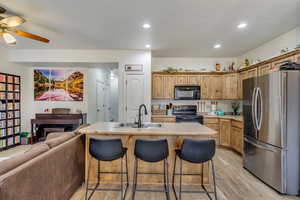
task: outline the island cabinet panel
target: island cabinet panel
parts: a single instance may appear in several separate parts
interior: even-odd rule
[[[272,62],[271,71],[271,72],[278,71],[279,71],[280,67],[282,64],[282,63],[287,61],[294,62],[296,61],[296,56],[292,56],[278,60],[274,62]]]
[[[107,133],[107,135],[104,134],[100,135],[86,135],[86,164],[85,181],[89,176],[89,183],[91,184],[96,183],[97,179],[97,161],[93,158],[91,156],[89,152],[89,137],[106,138],[122,138],[123,146],[128,148],[127,154],[128,160],[129,181],[131,184],[133,179],[134,165],[134,147],[136,139],[140,138],[151,139],[163,139],[167,138],[169,146],[168,169],[170,184],[172,181],[172,174],[174,166],[175,150],[181,148],[182,143],[184,138],[199,139],[212,139],[209,137],[206,138],[202,136],[161,136],[157,135],[153,136],[149,135],[142,136],[128,135],[123,135],[113,134]],[[192,173],[202,174],[202,176],[184,176],[182,180],[184,185],[191,185],[196,184],[198,185],[202,180],[204,184],[209,184],[211,180],[210,164],[211,163],[207,162],[201,165],[197,165],[187,162],[183,161],[183,172],[191,174]],[[139,166],[138,170],[141,172],[152,172],[161,173],[163,169],[163,162],[155,163],[147,163],[139,160]],[[139,183],[142,184],[154,184],[163,183],[163,178],[159,175],[138,175]],[[117,160],[110,162],[100,162],[100,167],[101,171],[119,172],[121,165],[121,160]],[[102,174],[101,177],[101,182],[105,184],[118,183],[120,182],[120,176],[116,175]],[[179,166],[178,161],[176,169],[179,174]],[[179,182],[177,177],[175,182],[176,186]],[[123,161],[124,170],[125,168],[125,161]],[[90,173],[88,175],[88,169],[90,169]]]
[[[238,99],[238,74],[228,74],[223,76],[223,92],[222,90],[223,98],[221,99]]]
[[[231,120],[229,119],[220,119],[220,131],[219,136],[220,134],[219,139],[220,145],[228,147],[232,146],[231,145],[230,139],[231,131]]]
[[[175,82],[176,85],[188,85],[188,75],[176,75],[175,78],[176,81]]]
[[[152,98],[157,99],[164,99],[165,95],[164,88],[164,76],[162,75],[157,74],[153,74],[152,81]]]

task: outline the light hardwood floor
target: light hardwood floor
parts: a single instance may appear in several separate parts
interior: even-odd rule
[[[280,195],[276,192],[264,184],[252,175],[242,168],[242,158],[238,155],[229,150],[222,149],[218,149],[215,157],[215,161],[217,178],[217,191],[219,200],[300,200],[300,197],[292,197],[288,196]],[[120,192],[96,192],[91,199],[94,200],[111,200],[120,199]],[[137,192],[135,200],[164,200],[166,196],[162,193],[145,193]],[[197,194],[183,194],[182,200],[191,200],[208,199],[207,195]],[[80,187],[70,200],[84,200],[85,191],[84,187]],[[129,187],[126,200],[131,200],[131,187]],[[171,199],[175,199],[172,192]]]

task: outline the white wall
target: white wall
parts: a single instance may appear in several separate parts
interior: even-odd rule
[[[221,58],[203,58],[199,57],[199,58],[178,57],[177,57],[153,57],[152,60],[152,71],[161,71],[169,67],[187,69],[187,70],[198,71],[215,71],[215,64],[217,63],[221,64],[222,68],[226,68],[227,69],[229,65],[233,62],[237,63],[237,58],[233,57]]]
[[[25,49],[23,50],[11,50],[8,54],[8,58],[9,62],[13,62],[27,65],[22,68],[27,71],[30,65],[32,66],[37,64],[35,63],[50,63],[51,66],[55,66],[56,63],[64,63],[67,67],[68,63],[90,64],[101,63],[119,63],[119,79],[118,83],[119,93],[119,120],[124,121],[126,117],[124,112],[125,108],[124,102],[125,68],[125,64],[141,64],[144,66],[145,82],[146,87],[145,92],[145,103],[149,108],[151,105],[151,52],[149,51],[109,50],[89,50],[75,49],[71,50],[67,49],[63,49],[57,50],[58,49],[46,50],[35,50]],[[27,88],[26,93],[32,94],[26,106],[31,108],[35,106],[33,99],[33,79]],[[30,110],[26,112],[24,118],[27,120],[33,117],[34,113]],[[33,78],[32,71],[28,71],[29,75],[27,76],[30,80],[32,76]],[[81,107],[87,109],[86,104]],[[150,120],[150,116],[147,116],[147,120]],[[26,124],[25,128],[29,128]],[[40,110],[40,107],[36,108]]]
[[[298,27],[264,44],[263,44],[257,48],[250,51],[244,54],[239,58],[240,60],[249,59],[250,63],[258,59],[261,60],[267,59],[273,57],[280,55],[280,51],[285,48],[294,49],[298,43],[299,45],[300,43],[300,27]]]
[[[27,96],[30,86],[30,81],[28,77],[30,76],[30,69],[23,66],[19,64],[9,62],[7,46],[0,46],[0,72],[12,74],[21,76],[21,131],[30,130],[30,114],[29,114],[32,108],[30,105],[30,99],[28,95]]]

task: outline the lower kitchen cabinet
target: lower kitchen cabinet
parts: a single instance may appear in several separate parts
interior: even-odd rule
[[[220,131],[219,135],[220,145],[228,147],[232,146],[231,145],[230,139],[231,133],[231,119],[220,119]]]
[[[161,116],[153,116],[152,114],[151,121],[154,123],[174,123],[176,122],[176,118],[175,117]]]
[[[230,119],[224,119],[217,117],[204,117],[204,125],[218,132],[218,137],[217,144],[220,146],[230,148],[240,154],[243,154],[243,122],[238,120]]]

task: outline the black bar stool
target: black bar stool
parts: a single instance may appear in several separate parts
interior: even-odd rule
[[[134,171],[133,190],[133,194],[132,199],[134,200],[136,191],[139,192],[165,192],[167,200],[168,200],[170,199],[169,190],[168,165],[167,159],[169,155],[168,144],[168,143],[166,139],[162,140],[160,140],[138,139],[137,139],[135,143],[135,148],[134,152],[135,156],[135,167]],[[137,189],[137,186],[138,174],[159,175],[163,175],[164,177],[164,190],[147,190]],[[163,160],[164,162],[164,169],[163,173],[147,172],[138,172],[138,163],[139,159],[143,161],[150,162],[159,162]]]
[[[98,162],[97,179],[97,183],[95,187],[90,189],[88,183],[89,185],[90,166],[91,166],[89,162],[89,164],[87,181],[86,186],[86,192],[85,199],[90,199],[96,190],[99,191],[120,191],[121,193],[121,200],[125,199],[128,187],[128,175],[127,152],[127,148],[123,148],[121,139],[102,139],[90,138],[90,144],[89,151],[93,158],[95,158]],[[120,189],[113,189],[109,188],[107,189],[102,188],[98,188],[98,187],[100,183],[100,174],[115,174],[120,175],[121,182],[120,183]],[[118,159],[120,159],[121,163],[120,164],[121,172],[101,172],[100,169],[100,161],[113,161]],[[123,193],[123,177],[124,173],[126,176],[126,185],[124,196]],[[123,159],[125,156],[126,168],[126,172],[123,172]],[[88,190],[92,191],[90,195],[88,197]]]
[[[181,200],[182,193],[206,193],[210,200],[212,200],[212,198],[210,194],[213,193],[215,197],[216,200],[217,200],[216,183],[215,176],[215,172],[213,160],[212,160],[215,154],[216,144],[215,145],[215,140],[200,140],[184,139],[182,147],[180,150],[176,150],[175,160],[174,162],[173,177],[172,186],[175,194],[176,200],[178,199],[176,192],[174,182],[175,184],[175,176],[180,176],[179,195],[179,200]],[[202,174],[183,174],[182,169],[182,160],[187,161],[191,163],[200,164],[210,161],[211,162],[213,179],[214,184],[213,182],[214,191],[212,192],[208,192],[202,181],[201,185],[204,191],[182,191],[182,176],[198,176]],[[176,173],[176,162],[177,156],[179,157],[180,161],[180,174]]]

